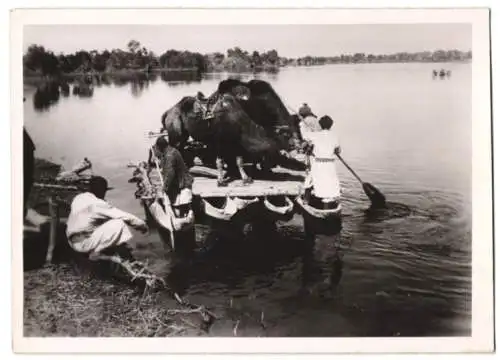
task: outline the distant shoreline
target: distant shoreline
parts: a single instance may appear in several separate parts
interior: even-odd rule
[[[56,75],[44,75],[33,73],[23,75],[23,83],[26,85],[34,85],[43,83],[51,80],[58,79],[72,80],[86,76],[96,76],[127,77],[144,74],[156,74],[154,75],[184,73],[195,74],[199,73],[200,75],[205,74],[232,73],[268,73],[277,72],[281,69],[300,68],[305,68],[340,65],[357,65],[390,64],[405,64],[416,63],[435,64],[437,68],[443,67],[439,64],[470,64],[471,60],[452,60],[448,61],[384,61],[362,62],[339,62],[322,64],[300,65],[291,65],[269,68],[262,67],[256,68],[235,69],[229,68],[215,68],[204,71],[200,71],[196,68],[156,68],[148,71],[144,69],[120,69],[109,71],[99,71],[93,70],[86,72],[81,71],[79,72],[61,73]]]

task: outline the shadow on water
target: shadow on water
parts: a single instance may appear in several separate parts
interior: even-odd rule
[[[252,229],[250,225],[241,235],[222,234],[218,229],[210,228],[204,229],[204,240],[203,244],[192,257],[169,255],[174,257],[167,280],[169,284],[181,294],[188,293],[191,287],[204,286],[210,283],[224,284],[228,289],[238,288],[250,278],[264,278],[271,282],[278,281],[291,268],[300,268],[301,288],[298,293],[310,293],[318,283],[325,287],[324,291],[334,292],[342,276],[343,268],[341,238],[340,234],[331,236],[321,236],[323,242],[328,244],[328,251],[316,248],[316,240],[305,240],[302,226],[284,226],[274,229]],[[251,292],[258,289],[246,289]]]
[[[249,229],[241,238],[228,238],[218,237],[201,249],[191,258],[179,256],[171,262],[167,282],[180,295],[201,302],[222,316],[222,320],[216,322],[212,334],[230,333],[234,331],[235,321],[239,324],[238,336],[251,334],[272,335],[272,331],[282,331],[280,321],[283,311],[292,316],[297,310],[293,304],[298,303],[308,304],[321,299],[331,299],[335,297],[343,275],[344,267],[343,254],[348,247],[342,246],[341,235],[323,236],[315,241],[308,241],[304,239],[302,226],[285,224],[276,230]],[[284,298],[289,299],[277,315],[269,311]],[[210,229],[205,229],[207,238],[220,235]],[[307,329],[303,329],[302,333],[308,333]]]
[[[316,295],[323,298],[335,296],[337,288],[342,278],[344,265],[343,258],[346,247],[342,244],[341,235],[337,235],[329,236],[322,240],[327,242],[330,248],[328,251],[324,251],[320,245],[320,238],[313,242],[306,243],[305,251],[301,254],[301,263],[302,267],[301,276],[301,287],[299,295]]]
[[[178,258],[174,265],[170,270],[169,283],[173,283],[177,286],[182,285],[176,289],[182,293],[186,292],[190,286],[214,281],[232,287],[236,284],[244,281],[249,276],[273,276],[279,268],[295,260],[303,254],[307,247],[298,230],[294,229],[284,231],[275,229],[257,230],[247,226],[242,233],[227,231],[222,233],[220,229],[209,227],[201,230],[204,238],[203,243],[191,259],[183,258]]]

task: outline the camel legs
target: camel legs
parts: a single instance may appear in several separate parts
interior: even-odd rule
[[[227,186],[227,182],[224,178],[223,162],[222,158],[218,157],[216,159],[216,165],[218,173],[217,174],[217,185],[220,186]]]
[[[222,158],[218,157],[217,157],[216,161],[217,171],[217,182],[218,186],[227,186],[227,179],[224,178],[223,162]],[[253,179],[244,171],[243,164],[243,159],[241,156],[237,156],[236,159],[236,164],[240,175],[243,181],[243,184],[249,184],[253,182]]]
[[[244,184],[249,184],[253,182],[253,179],[246,174],[243,167],[243,160],[242,156],[237,156],[236,159],[236,164]]]

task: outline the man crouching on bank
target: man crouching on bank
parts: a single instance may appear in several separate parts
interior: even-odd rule
[[[133,228],[144,233],[149,230],[145,222],[132,214],[125,212],[114,207],[104,200],[106,193],[109,189],[107,181],[103,177],[97,176],[90,179],[89,191],[77,195],[73,200],[71,206],[71,211],[67,223],[67,237],[70,245],[76,252],[88,254],[90,260],[95,260],[104,258],[102,252],[106,250],[110,250],[126,244],[133,237],[129,227]]]

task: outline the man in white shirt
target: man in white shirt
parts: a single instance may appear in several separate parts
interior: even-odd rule
[[[107,180],[99,176],[95,176],[90,181],[90,191],[79,194],[73,200],[71,206],[71,211],[67,223],[67,229],[66,233],[70,246],[77,252],[89,254],[89,258],[99,258],[104,250],[122,245],[128,242],[132,237],[129,226],[144,233],[148,231],[148,228],[144,221],[133,215],[118,209],[114,207],[104,200],[105,194],[109,190]]]
[[[306,202],[310,194],[313,189],[315,197],[322,198],[324,202],[332,201],[340,197],[340,183],[337,174],[335,163],[335,155],[340,153],[340,146],[336,134],[331,128],[333,124],[333,120],[328,116],[322,116],[318,122],[321,130],[317,131],[311,131],[306,124],[301,123],[301,133],[304,139],[312,143],[313,147],[313,156],[311,160],[311,170],[305,183],[306,193]]]

